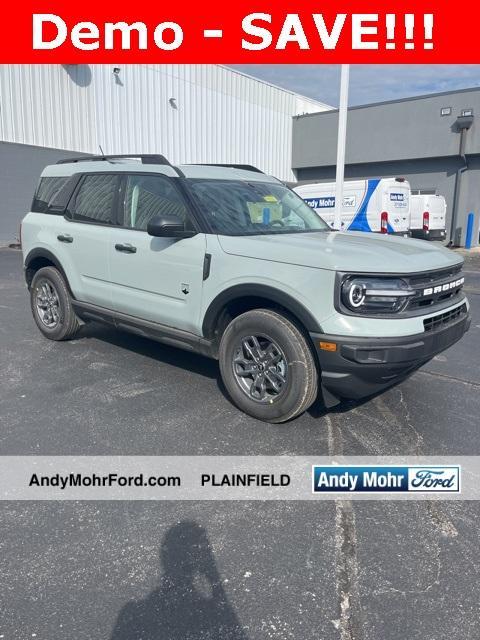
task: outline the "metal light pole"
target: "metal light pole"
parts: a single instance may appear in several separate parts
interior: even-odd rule
[[[341,217],[343,206],[343,192],[344,176],[345,154],[346,136],[348,103],[349,77],[349,64],[341,64],[341,70],[339,116],[337,150],[336,175],[335,209],[334,229],[341,230]]]
[[[465,152],[467,131],[471,128],[474,119],[472,110],[463,110],[461,116],[458,116],[454,124],[454,130],[460,133],[459,156],[463,164],[457,170],[455,181],[453,200],[450,235],[448,246],[455,246],[460,244],[460,238],[457,238],[457,222],[461,188],[461,181],[463,174],[469,169],[468,164],[467,157]]]

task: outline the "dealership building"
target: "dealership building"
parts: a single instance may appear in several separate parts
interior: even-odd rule
[[[218,65],[0,65],[0,245],[13,242],[18,235],[19,222],[29,208],[38,178],[44,166],[63,158],[84,154],[162,153],[173,163],[217,163],[250,164],[285,181],[315,182],[335,180],[338,111],[325,104]],[[478,221],[480,217],[480,125],[476,122],[480,115],[480,88],[459,91],[350,108],[348,115],[345,179],[402,176],[409,179],[413,192],[444,195],[447,202],[447,235],[457,244],[464,244],[468,212],[476,213],[475,244],[478,240]]]
[[[480,215],[480,121],[480,87],[350,108],[348,112],[345,179],[388,177],[405,177],[410,183],[413,193],[444,195],[447,203],[447,234],[455,244],[463,245],[465,241],[467,217],[470,212],[475,213],[474,241],[478,244],[478,226]],[[299,182],[329,182],[335,179],[338,110],[294,117],[292,167]]]
[[[34,190],[43,167],[60,159],[82,153],[92,154],[161,153],[173,163],[228,163],[251,164],[284,180],[294,180],[291,164],[293,116],[311,112],[320,112],[332,107],[219,65],[22,65],[0,65],[0,244],[13,242],[18,233],[19,222],[30,206]]]

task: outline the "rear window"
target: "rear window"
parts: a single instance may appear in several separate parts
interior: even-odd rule
[[[44,177],[40,179],[33,201],[32,206],[32,212],[44,213],[49,212],[49,209],[54,200],[57,195],[66,184],[69,179],[68,177]]]

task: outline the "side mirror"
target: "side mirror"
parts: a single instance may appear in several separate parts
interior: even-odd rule
[[[153,217],[149,222],[147,226],[147,233],[152,236],[157,237],[166,237],[185,238],[194,236],[197,232],[185,230],[185,225],[183,221],[180,217],[172,215],[168,216],[162,215],[160,214]]]

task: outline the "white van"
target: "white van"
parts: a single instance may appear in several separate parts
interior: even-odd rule
[[[396,234],[405,236],[409,235],[410,216],[410,185],[404,178],[383,178],[381,179],[369,179],[344,182],[343,207],[341,222],[341,230],[363,231]],[[294,190],[333,228],[334,224],[335,202],[335,182],[328,183],[318,183],[295,186]]]
[[[444,197],[440,195],[411,195],[410,205],[411,215],[411,220],[410,227],[413,237],[428,240],[445,240],[446,236],[446,202]]]

